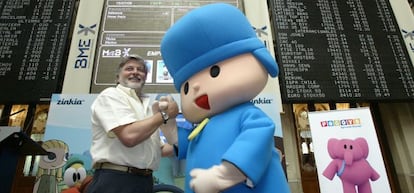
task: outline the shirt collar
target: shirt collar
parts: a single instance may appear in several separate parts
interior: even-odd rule
[[[140,99],[139,98],[136,93],[134,89],[127,87],[124,86],[120,84],[118,84],[117,87],[119,89],[125,93],[129,96],[130,96],[136,99]]]
[[[147,95],[143,95],[139,97],[137,95],[134,89],[127,87],[124,86],[120,84],[119,84],[115,87],[120,90],[129,96],[139,101],[141,101],[144,105],[148,105],[149,103],[149,97]]]

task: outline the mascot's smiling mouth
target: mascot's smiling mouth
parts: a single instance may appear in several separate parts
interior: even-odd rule
[[[199,97],[196,100],[196,104],[200,107],[204,109],[205,109],[209,110],[210,108],[209,104],[208,97],[207,95],[203,95]]]

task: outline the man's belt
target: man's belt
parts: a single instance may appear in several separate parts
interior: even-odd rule
[[[96,169],[108,169],[113,170],[120,171],[128,173],[133,174],[144,176],[151,176],[153,171],[150,169],[141,169],[139,168],[126,166],[114,164],[109,162],[102,162],[100,163],[96,163],[93,168]]]

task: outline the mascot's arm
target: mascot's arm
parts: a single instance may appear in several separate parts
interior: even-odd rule
[[[187,151],[189,143],[188,136],[190,135],[191,131],[191,130],[179,127],[177,128],[178,132],[178,142],[177,146],[178,152],[176,152],[177,154],[178,159],[185,159],[187,154]]]
[[[332,180],[334,177],[336,173],[339,169],[337,163],[336,164],[335,160],[332,160],[325,170],[324,169],[323,175],[330,180]]]
[[[178,141],[177,136],[177,130],[176,126],[177,124],[175,119],[172,119],[168,120],[167,124],[164,124],[160,126],[160,128],[166,138],[168,143],[171,144],[177,144]]]
[[[237,184],[246,180],[246,176],[237,168],[232,164],[228,162],[224,161],[220,165],[216,165],[208,169],[193,169],[190,173],[192,179],[190,182],[190,186],[195,192],[200,193],[216,193],[233,186]]]
[[[240,133],[233,143],[223,155],[222,159],[231,163],[237,167],[247,178],[246,185],[253,187],[256,185],[267,171],[272,159],[272,154],[274,151],[274,131],[275,127],[273,122],[264,112],[257,108],[250,108],[242,113],[239,126],[240,128]]]

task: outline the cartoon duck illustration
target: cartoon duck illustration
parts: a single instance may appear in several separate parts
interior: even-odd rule
[[[63,180],[65,184],[66,184],[68,188],[61,192],[63,193],[76,192],[80,192],[79,189],[81,187],[82,183],[87,176],[87,172],[84,166],[84,162],[80,159],[77,157],[71,157],[66,164],[64,172],[64,176]]]
[[[84,162],[78,158],[76,157],[71,157],[67,163],[65,167],[64,176],[63,180],[68,187],[79,187],[84,179],[86,178],[87,174],[87,172],[84,166]]]

